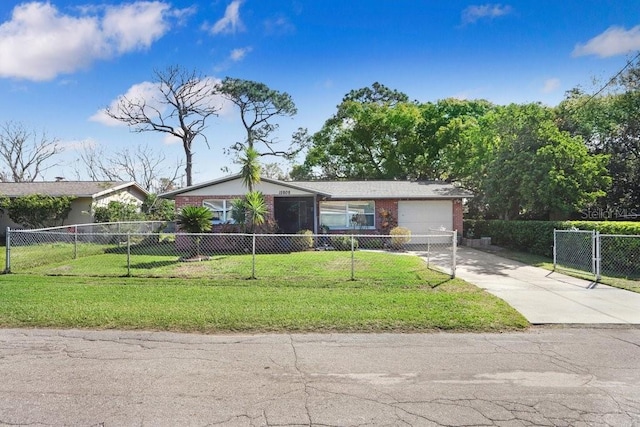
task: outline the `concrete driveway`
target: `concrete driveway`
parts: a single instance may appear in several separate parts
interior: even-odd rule
[[[204,335],[151,332],[24,330],[0,330],[0,425],[67,426],[400,426],[640,426],[640,328],[610,329],[547,328],[515,333],[493,334],[355,334]]]
[[[640,294],[572,277],[540,268],[527,265],[489,253],[465,247],[458,247],[456,276],[476,285],[501,298],[525,316],[531,324],[627,324],[640,325]]]

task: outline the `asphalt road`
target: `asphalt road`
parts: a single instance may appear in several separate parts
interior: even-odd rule
[[[285,426],[476,425],[503,426],[553,425],[570,426],[593,425],[629,426],[640,425],[640,328],[587,329],[559,328],[536,328],[527,332],[495,334],[354,334],[220,335],[214,336],[152,332],[28,330],[0,329],[0,424],[7,425],[161,426],[166,425]]]

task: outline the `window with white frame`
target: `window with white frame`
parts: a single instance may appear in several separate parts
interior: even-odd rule
[[[364,228],[369,229],[375,228],[375,205],[374,201],[321,201],[319,205],[320,211],[320,221],[321,225],[334,229]]]
[[[213,215],[213,224],[234,223],[233,219],[231,215],[232,205],[232,200],[219,199],[221,200],[214,199],[208,200],[203,200],[203,206],[207,208],[212,211]]]

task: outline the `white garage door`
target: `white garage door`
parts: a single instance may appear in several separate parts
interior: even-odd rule
[[[453,204],[451,200],[435,200],[433,201],[398,201],[398,225],[409,229],[413,235],[424,234],[434,234],[429,230],[444,228],[451,231],[453,227]]]

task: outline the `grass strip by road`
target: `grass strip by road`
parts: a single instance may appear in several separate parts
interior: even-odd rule
[[[363,332],[466,331],[496,331],[524,329],[529,325],[522,316],[503,301],[461,280],[451,279],[440,273],[427,270],[428,279],[423,281],[423,286],[408,286],[362,280],[322,282],[315,286],[311,279],[302,285],[276,279],[238,280],[90,277],[67,277],[12,274],[0,276],[0,327],[22,327],[161,330],[206,333],[245,332],[312,332],[316,331]]]

